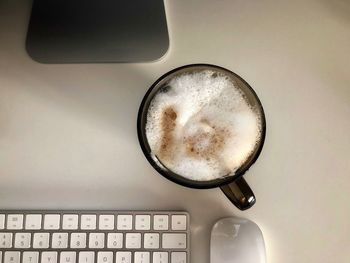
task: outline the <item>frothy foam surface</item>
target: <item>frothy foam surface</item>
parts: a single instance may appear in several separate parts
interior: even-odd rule
[[[216,179],[235,172],[247,159],[255,148],[261,137],[261,121],[258,114],[248,103],[241,92],[229,77],[222,73],[209,70],[205,70],[194,73],[185,73],[174,78],[154,96],[150,104],[147,116],[146,129],[146,137],[151,148],[154,159],[159,159],[163,165],[174,172],[186,178],[198,181],[206,181]]]

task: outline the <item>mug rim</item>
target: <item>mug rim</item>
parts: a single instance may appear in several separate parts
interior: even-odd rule
[[[186,187],[198,189],[207,189],[219,187],[233,182],[243,176],[256,161],[260,155],[265,141],[266,133],[266,120],[264,110],[261,102],[255,91],[244,79],[234,72],[223,67],[211,64],[201,63],[196,63],[192,64],[189,64],[177,67],[167,72],[160,77],[149,87],[142,100],[138,111],[137,122],[137,133],[140,146],[146,158],[153,168],[165,178],[173,182]],[[237,78],[252,92],[257,102],[261,116],[261,137],[260,142],[254,156],[248,163],[244,165],[234,172],[234,174],[206,181],[197,181],[186,178],[170,170],[164,165],[164,169],[158,165],[151,155],[151,150],[146,137],[145,127],[146,121],[142,121],[147,115],[149,105],[154,96],[150,97],[150,95],[154,89],[163,79],[176,72],[188,68],[195,68],[198,67],[205,67],[223,70]],[[154,95],[158,93],[155,91]]]

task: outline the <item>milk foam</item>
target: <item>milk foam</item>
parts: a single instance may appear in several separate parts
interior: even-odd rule
[[[258,114],[249,105],[241,92],[235,85],[230,78],[221,73],[210,70],[204,70],[199,72],[177,76],[168,83],[169,87],[157,93],[152,100],[148,110],[146,126],[146,137],[151,148],[154,159],[158,159],[170,170],[186,178],[198,181],[206,181],[216,179],[235,172],[247,159],[255,148],[261,136],[261,121]],[[166,155],[161,153],[164,148],[164,128],[162,124],[165,110],[170,107],[177,113]]]

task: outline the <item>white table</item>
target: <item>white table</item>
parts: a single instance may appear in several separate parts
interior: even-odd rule
[[[131,64],[100,64],[46,65],[33,62],[25,52],[24,44],[30,9],[30,0],[0,1],[0,208],[125,209],[185,209],[192,215],[192,263],[209,262],[209,238],[211,227],[217,219],[229,216],[241,216],[253,220],[262,228],[265,238],[269,263],[296,263],[325,262],[348,263],[350,258],[350,135],[350,3],[346,1],[309,0],[287,1],[253,1],[167,0],[166,6],[171,42],[170,50],[164,58],[153,63]],[[256,194],[258,203],[249,211],[241,212],[231,205],[219,189],[207,190],[192,190],[173,184],[157,174],[146,161],[139,147],[136,132],[136,117],[139,104],[146,90],[160,75],[177,66],[198,62],[213,63],[229,68],[245,78],[258,93],[265,108],[268,125],[266,143],[260,158],[246,176]]]

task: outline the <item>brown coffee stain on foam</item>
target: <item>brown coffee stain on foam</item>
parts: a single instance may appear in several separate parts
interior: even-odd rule
[[[159,156],[164,160],[171,160],[174,148],[175,145],[173,132],[174,132],[176,125],[177,114],[174,108],[170,106],[165,109],[162,113],[161,118],[161,127],[162,131],[161,142],[159,152]]]
[[[230,132],[227,129],[214,126],[209,123],[207,119],[202,119],[200,122],[212,128],[211,132],[200,130],[191,136],[187,136],[183,138],[183,142],[186,148],[186,153],[190,156],[197,159],[204,159],[208,161],[214,159],[219,159],[219,154],[223,149],[225,144],[225,140],[230,136]],[[203,147],[203,143],[206,143],[205,147]]]

